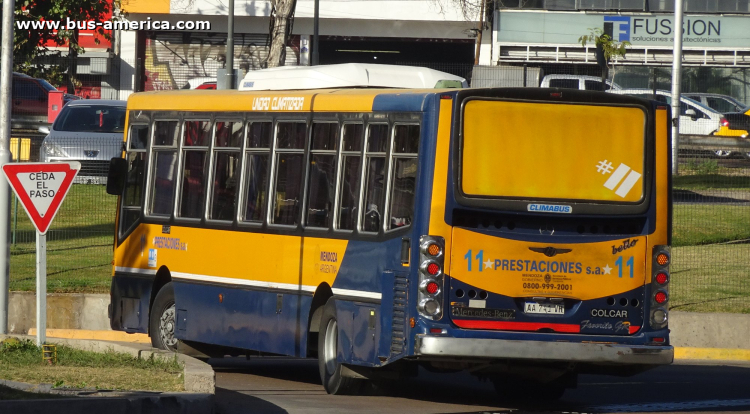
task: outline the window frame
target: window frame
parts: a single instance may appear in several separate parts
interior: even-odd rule
[[[244,137],[242,145],[241,158],[241,185],[238,196],[241,200],[238,204],[237,221],[239,227],[254,228],[265,228],[268,224],[269,216],[269,203],[271,199],[271,186],[273,181],[273,151],[275,143],[275,125],[274,118],[270,116],[258,117],[250,117],[243,119]],[[250,154],[264,154],[268,156],[268,165],[266,169],[266,178],[264,182],[266,191],[265,207],[263,217],[258,221],[255,220],[251,221],[246,219],[245,214],[247,207],[247,189],[249,177],[247,174],[247,161]],[[271,139],[267,148],[252,148],[247,145],[248,136],[250,132],[249,125],[255,123],[271,123],[272,133]]]
[[[198,116],[190,114],[183,117],[181,123],[181,129],[179,137],[178,150],[178,185],[175,193],[174,208],[173,215],[175,223],[192,223],[199,224],[206,216],[206,203],[208,196],[206,192],[206,180],[211,179],[209,178],[211,157],[210,156],[211,146],[213,142],[213,116]],[[203,192],[203,200],[201,200],[202,211],[199,217],[184,217],[179,215],[183,195],[182,186],[184,175],[184,168],[183,164],[186,152],[197,152],[200,151],[207,151],[207,163],[209,170],[204,172]],[[184,143],[187,122],[196,122],[194,121],[204,122],[208,122],[211,133],[208,146],[186,146]]]
[[[296,114],[286,114],[274,118],[273,125],[273,137],[271,149],[271,162],[269,178],[268,197],[266,209],[265,225],[270,228],[285,229],[298,229],[304,226],[302,213],[306,208],[306,198],[307,172],[305,166],[309,161],[309,145],[311,130],[310,126],[311,120],[311,113],[302,115]],[[300,203],[297,211],[296,224],[273,223],[274,215],[275,202],[277,191],[277,179],[278,172],[277,157],[281,154],[302,154],[303,169],[300,186]],[[305,126],[305,138],[302,148],[288,149],[281,149],[277,148],[280,123],[303,123]]]
[[[146,217],[145,213],[147,209],[147,200],[150,166],[150,148],[151,142],[150,135],[153,130],[153,122],[148,122],[148,119],[140,122],[128,123],[124,160],[128,159],[129,154],[134,153],[145,153],[144,161],[146,165],[144,166],[145,172],[142,185],[140,198],[141,202],[136,206],[126,206],[124,196],[127,189],[127,179],[122,193],[119,198],[119,214],[117,226],[118,231],[117,233],[118,243],[125,239],[134,229],[141,220]],[[131,144],[132,140],[132,127],[147,126],[146,143],[146,148],[132,148]],[[133,224],[124,229],[123,225],[124,213],[127,210],[138,211],[139,215]]]
[[[239,221],[239,216],[241,209],[239,204],[242,204],[241,191],[243,187],[244,161],[245,156],[244,149],[246,145],[247,133],[247,122],[240,117],[222,116],[216,115],[212,124],[211,141],[209,147],[209,166],[206,198],[204,208],[204,217],[207,223],[225,224],[230,224]],[[238,187],[235,193],[235,204],[233,213],[230,220],[215,219],[211,218],[211,209],[213,208],[214,190],[214,167],[216,163],[217,153],[238,153],[240,158],[238,163],[239,173],[237,176],[237,183]],[[240,123],[242,128],[242,141],[240,147],[220,147],[216,146],[216,127],[219,122],[226,123]]]
[[[417,121],[395,121],[392,125],[391,139],[389,163],[390,164],[388,182],[388,189],[385,208],[384,233],[390,233],[402,230],[411,227],[413,222],[416,209],[417,189],[417,180],[420,172],[419,163],[419,156],[422,145],[422,136],[423,132],[422,123]],[[394,176],[395,172],[396,159],[412,159],[416,160],[416,167],[414,187],[414,198],[412,206],[412,222],[404,226],[394,228],[390,228],[391,210],[391,197],[395,180]],[[396,153],[393,149],[395,142],[395,138],[396,128],[401,125],[406,125],[417,126],[419,129],[417,153]]]
[[[390,155],[393,143],[393,133],[392,122],[388,119],[371,119],[365,123],[362,168],[360,182],[360,188],[359,211],[357,221],[357,233],[365,235],[376,235],[385,232],[385,221],[386,211],[389,201],[389,197],[391,166]],[[383,211],[381,214],[381,222],[377,231],[372,231],[364,230],[364,216],[366,213],[364,206],[367,187],[367,175],[369,171],[370,157],[377,158],[383,157],[385,161]],[[368,147],[370,140],[369,129],[371,125],[384,125],[388,128],[385,152],[372,152],[368,151]]]
[[[155,174],[154,170],[156,167],[155,161],[157,152],[161,150],[171,149],[176,152],[177,160],[177,168],[180,164],[180,142],[173,143],[172,146],[156,146],[154,142],[157,122],[177,122],[177,127],[181,132],[182,124],[181,116],[176,116],[169,113],[164,113],[164,118],[153,117],[150,122],[150,132],[148,146],[148,168],[146,180],[146,185],[147,189],[144,201],[144,217],[157,222],[168,222],[174,218],[174,213],[176,206],[176,196],[179,189],[180,175],[179,167],[175,173],[175,187],[172,197],[172,210],[170,214],[165,215],[152,213],[152,189],[155,185],[154,179]]]
[[[306,231],[326,231],[334,228],[335,220],[337,216],[337,198],[339,191],[340,176],[339,172],[341,157],[340,157],[343,135],[343,123],[337,119],[317,118],[319,119],[312,119],[308,127],[308,141],[306,151],[308,154],[306,158],[305,175],[304,196],[302,224]],[[311,162],[314,155],[333,155],[335,168],[334,173],[335,182],[334,195],[334,199],[329,212],[329,222],[328,226],[322,227],[309,225],[307,221],[308,216],[309,196],[311,173]],[[333,124],[337,126],[336,149],[332,150],[316,150],[312,148],[314,127],[317,124]]]
[[[340,138],[337,157],[338,157],[337,165],[337,178],[334,208],[333,227],[333,231],[345,234],[354,234],[359,232],[361,217],[363,190],[363,179],[364,163],[366,151],[367,127],[367,123],[365,118],[356,118],[354,119],[345,119],[341,121],[339,130]],[[345,156],[356,156],[360,157],[360,170],[358,176],[359,188],[356,201],[357,215],[355,219],[354,228],[350,229],[343,229],[339,227],[339,214],[341,206],[341,196],[344,179],[343,162]],[[361,148],[358,152],[344,150],[344,131],[347,125],[362,125]]]

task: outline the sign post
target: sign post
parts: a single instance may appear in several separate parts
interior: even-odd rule
[[[79,162],[74,161],[66,163],[26,163],[6,164],[2,166],[4,174],[37,230],[36,237],[36,300],[37,345],[42,346],[46,341],[46,233],[81,166]]]

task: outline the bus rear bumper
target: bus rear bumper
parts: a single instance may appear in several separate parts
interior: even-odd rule
[[[442,337],[421,335],[416,337],[415,350],[415,355],[430,357],[510,359],[522,360],[582,362],[600,364],[630,364],[661,365],[673,363],[675,349],[671,346],[630,345],[616,344],[530,341],[477,338],[464,338]]]

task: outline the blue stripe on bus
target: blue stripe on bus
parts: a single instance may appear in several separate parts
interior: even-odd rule
[[[386,93],[376,96],[373,101],[372,111],[376,112],[381,111],[406,112],[419,112],[424,110],[427,101],[429,97],[434,96],[434,93],[415,93],[395,92],[393,93]]]

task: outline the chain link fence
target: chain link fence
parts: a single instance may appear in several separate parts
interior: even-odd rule
[[[688,311],[750,313],[750,195],[750,109],[750,68],[690,66],[684,68],[682,89],[684,96],[680,111],[681,136],[679,142],[677,173],[673,178],[673,261],[670,288],[672,309]],[[48,234],[48,289],[53,292],[105,292],[109,290],[116,198],[105,194],[102,178],[106,175],[107,162],[103,159],[92,162],[81,156],[88,180],[78,181],[70,191]],[[429,67],[465,77],[472,87],[534,87],[541,86],[601,90],[647,97],[671,104],[671,67],[621,66],[610,69],[603,84],[601,69],[594,65],[521,64],[510,66],[475,66],[471,64],[448,64],[432,62],[401,62],[408,65]],[[22,208],[14,201],[11,211],[12,231],[11,290],[34,290],[34,230]],[[22,161],[37,161],[42,150],[42,135],[32,129],[15,129],[11,143],[14,156]],[[110,151],[100,141],[80,141],[80,150]],[[592,129],[592,133],[606,132]]]

